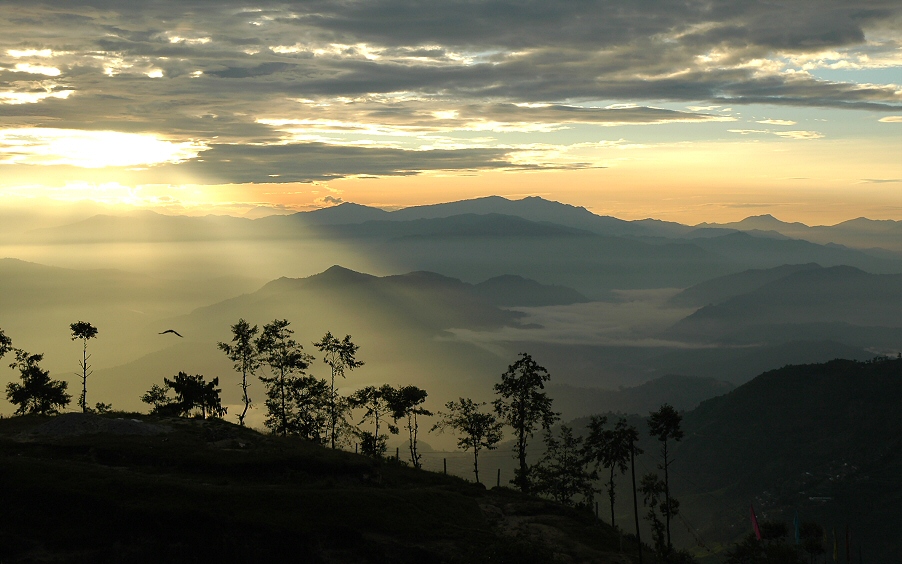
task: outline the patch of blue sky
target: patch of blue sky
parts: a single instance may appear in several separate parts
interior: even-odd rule
[[[842,82],[864,84],[893,84],[902,86],[902,66],[896,66],[892,67],[854,69],[844,68],[820,68],[812,69],[808,71],[811,75],[819,79],[837,82]]]

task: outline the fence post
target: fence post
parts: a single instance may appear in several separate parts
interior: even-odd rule
[[[500,487],[500,480],[501,470],[500,467],[497,471],[497,474],[496,487]]]
[[[399,447],[396,447],[396,461],[399,461]]]
[[[447,474],[447,459],[445,458],[443,458],[443,472],[446,476]]]

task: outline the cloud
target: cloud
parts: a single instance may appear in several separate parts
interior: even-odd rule
[[[819,139],[825,137],[822,133],[814,131],[803,131],[778,131],[772,132],[773,134],[784,138],[800,140],[808,140]]]
[[[165,163],[178,163],[194,158],[207,148],[201,144],[172,142],[149,135],[104,131],[86,131],[50,128],[14,128],[0,130],[0,164],[53,165],[68,165],[86,168],[150,166]]]
[[[789,139],[806,140],[819,139],[825,137],[822,133],[814,131],[805,131],[801,130],[791,131],[778,131],[751,129],[729,129],[728,132],[742,134],[740,135],[761,134],[770,134]]]
[[[888,123],[902,123],[902,115],[896,115],[892,116],[887,116],[882,118],[878,120],[879,122]]]
[[[886,179],[861,179],[861,183],[865,183],[881,184],[888,183],[902,183],[902,178],[890,178]]]
[[[345,202],[343,199],[339,197],[335,197],[328,195],[322,198],[323,203],[324,202],[337,205]]]
[[[787,126],[796,125],[797,122],[789,120],[771,119],[766,119],[764,120],[759,120],[755,122],[757,123],[771,125],[780,125]]]
[[[716,123],[735,120],[731,107],[752,104],[900,113],[899,85],[829,81],[811,74],[815,68],[891,68],[900,64],[902,6],[890,2],[820,3],[704,2],[655,3],[606,0],[560,3],[455,0],[415,3],[402,0],[278,2],[259,0],[252,9],[237,0],[154,0],[138,3],[97,0],[29,2],[13,0],[0,12],[0,105],[4,127],[14,123],[42,129],[78,129],[150,136],[186,150],[171,159],[134,157],[135,166],[168,163],[154,173],[231,182],[296,181],[352,175],[413,174],[429,170],[536,169],[602,166],[592,148],[557,150],[586,140],[566,137],[567,132],[592,128]],[[807,131],[766,132],[794,139],[815,139],[824,135]],[[77,163],[71,159],[46,157],[35,164]],[[792,120],[765,120],[762,125],[793,126]],[[531,148],[514,136],[535,133]],[[899,115],[887,115],[880,122],[899,122]],[[732,129],[746,135],[763,131]]]

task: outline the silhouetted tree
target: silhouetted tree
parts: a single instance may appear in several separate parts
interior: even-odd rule
[[[266,387],[267,399],[265,403],[268,413],[264,424],[274,433],[286,436],[292,430],[289,422],[292,417],[289,387],[291,379],[304,375],[313,357],[303,352],[303,347],[292,338],[293,331],[287,327],[291,324],[286,320],[276,320],[263,326],[263,331],[255,343],[263,361],[270,369],[272,377],[259,377]]]
[[[643,475],[638,492],[643,493],[643,502],[647,510],[646,519],[650,523],[656,552],[660,558],[666,561],[671,549],[666,537],[666,532],[664,523],[659,516],[658,510],[664,510],[665,488],[664,482],[654,472]]]
[[[638,439],[638,431],[627,423],[626,419],[622,418],[618,421],[614,429],[604,429],[607,417],[593,416],[590,421],[589,432],[585,442],[585,452],[588,459],[595,463],[596,468],[601,467],[608,468],[610,472],[607,487],[610,502],[611,518],[611,525],[616,528],[614,511],[615,499],[615,470],[619,470],[620,474],[624,474],[628,468],[627,463],[631,458],[631,450]]]
[[[3,331],[0,327],[0,359],[8,352],[12,349],[12,341]]]
[[[248,377],[254,375],[261,363],[259,351],[254,344],[254,339],[258,332],[258,325],[251,326],[241,317],[236,324],[231,326],[233,344],[220,342],[216,345],[220,348],[234,364],[234,369],[243,376],[240,385],[242,389],[244,406],[242,413],[238,415],[239,425],[244,426],[247,412],[252,403],[248,393],[249,384]]]
[[[78,400],[78,404],[82,409],[85,414],[91,409],[87,406],[86,394],[86,380],[92,373],[88,364],[88,359],[92,356],[87,354],[87,343],[89,339],[95,338],[98,332],[97,328],[88,322],[78,321],[70,325],[71,337],[73,341],[79,339],[83,340],[83,357],[78,364],[82,370],[81,377],[82,375],[83,388],[80,396]]]
[[[528,492],[530,488],[529,467],[526,460],[528,441],[539,428],[548,430],[559,417],[551,408],[552,401],[543,390],[545,381],[549,380],[550,376],[546,369],[535,362],[529,354],[521,353],[521,358],[508,368],[501,378],[501,382],[494,385],[494,391],[499,397],[493,401],[494,408],[500,419],[513,428],[516,435],[515,451],[520,465],[515,471],[515,478],[511,481],[524,492]]]
[[[39,364],[43,359],[43,354],[30,354],[23,350],[13,348],[17,359],[8,366],[19,371],[22,384],[11,382],[7,385],[7,399],[13,404],[18,406],[15,413],[20,415],[27,414],[54,415],[70,403],[71,397],[66,391],[68,384],[64,381],[51,380],[48,371],[41,368]]]
[[[164,378],[165,384],[171,388],[175,394],[175,401],[180,407],[181,415],[188,416],[195,409],[199,409],[202,418],[207,418],[208,414],[213,417],[221,417],[225,414],[221,404],[221,389],[216,388],[219,383],[218,377],[214,377],[210,383],[206,382],[203,375],[189,375],[180,371],[172,380]]]
[[[583,447],[583,439],[573,434],[572,428],[566,425],[560,425],[560,438],[556,437],[550,429],[546,431],[545,438],[546,451],[539,463],[534,468],[533,484],[535,492],[549,496],[559,502],[569,506],[574,504],[573,497],[582,494],[584,504],[591,506],[594,495],[593,476],[587,469],[588,458]]]
[[[636,455],[644,453],[642,449],[636,446],[639,438],[638,430],[634,427],[630,426],[626,435],[630,443],[630,461],[631,483],[634,511],[634,516],[635,532],[638,549],[639,563],[642,564],[642,546],[638,508],[638,493],[636,479],[636,464],[635,459]]]
[[[382,458],[387,448],[387,435],[380,433],[381,424],[386,416],[391,415],[391,410],[389,401],[396,392],[390,385],[386,384],[380,387],[368,386],[357,391],[349,397],[349,403],[352,408],[361,408],[366,411],[358,424],[362,424],[368,420],[374,424],[374,431],[359,430],[358,435],[361,441],[361,452],[376,458]],[[391,434],[398,434],[398,428],[387,422],[385,426]]]
[[[301,437],[321,445],[326,445],[329,426],[329,386],[325,380],[306,375],[293,377],[286,382],[288,423],[287,428],[287,434]]]
[[[418,470],[422,466],[417,448],[418,432],[418,416],[433,416],[431,412],[422,407],[428,395],[426,391],[414,386],[404,386],[393,391],[388,399],[389,407],[393,419],[396,425],[401,418],[406,420],[405,427],[408,431],[411,462]]]
[[[162,386],[158,384],[153,384],[151,388],[140,397],[141,401],[151,405],[151,414],[158,415],[175,416],[179,414],[179,407],[172,396],[169,395],[170,388],[167,386]]]
[[[675,501],[670,497],[669,482],[669,465],[671,461],[668,448],[670,440],[679,441],[683,438],[683,433],[680,427],[682,416],[671,406],[665,403],[655,412],[650,413],[648,420],[650,434],[658,439],[662,444],[662,462],[659,466],[664,472],[664,504],[663,511],[666,521],[667,544],[669,549],[672,549],[670,529],[671,517],[677,513],[678,504],[674,505]]]
[[[481,411],[485,403],[475,403],[472,399],[460,397],[458,401],[450,401],[445,404],[446,412],[437,413],[438,421],[430,430],[442,432],[450,428],[459,435],[457,445],[465,451],[473,449],[474,459],[474,471],[476,482],[479,482],[478,457],[481,449],[494,450],[502,438],[503,422],[499,421],[494,414]]]
[[[151,414],[165,415],[190,416],[195,409],[199,410],[201,418],[214,417],[221,417],[226,413],[221,405],[220,390],[215,387],[219,385],[218,377],[207,383],[203,375],[189,375],[184,372],[180,372],[171,380],[165,377],[163,386],[154,384],[151,389],[141,397],[142,402],[153,405]],[[174,393],[174,397],[169,395],[170,390]]]
[[[107,403],[97,402],[95,404],[94,411],[99,414],[104,414],[112,412],[112,405]]]
[[[335,385],[336,375],[345,378],[345,371],[354,369],[363,365],[363,361],[357,361],[355,356],[359,346],[352,343],[350,334],[346,336],[340,341],[328,331],[319,342],[314,343],[315,348],[324,353],[323,361],[331,367],[330,401],[330,427],[329,440],[332,448],[335,449],[338,441],[337,436],[342,425],[344,414],[340,408],[344,405],[337,396]]]

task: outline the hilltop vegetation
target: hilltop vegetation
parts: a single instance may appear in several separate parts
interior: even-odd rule
[[[588,512],[568,508],[502,488],[489,490],[453,477],[416,470],[400,464],[324,448],[302,440],[265,435],[216,419],[181,419],[130,414],[88,415],[69,413],[50,419],[29,416],[0,420],[0,451],[5,487],[0,514],[0,557],[5,562],[265,562],[286,561],[320,563],[547,563],[558,557],[571,562],[610,562],[621,560],[616,533]]]

